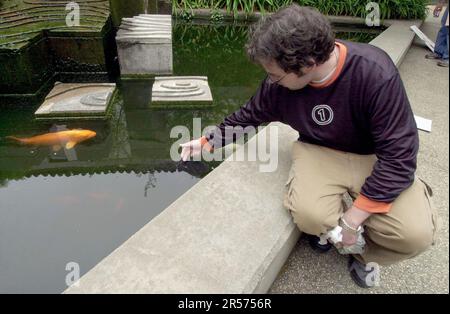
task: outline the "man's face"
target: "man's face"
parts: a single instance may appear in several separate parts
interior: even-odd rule
[[[262,66],[268,74],[269,82],[277,84],[287,88],[291,90],[298,90],[303,88],[307,85],[312,81],[313,77],[314,70],[316,66],[315,65],[311,67],[301,69],[304,75],[300,76],[294,73],[287,73],[279,67],[276,61],[272,61],[266,62],[261,62]]]

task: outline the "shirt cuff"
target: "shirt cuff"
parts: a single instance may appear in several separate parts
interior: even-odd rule
[[[212,152],[214,150],[212,146],[209,143],[206,137],[204,136],[202,136],[200,140],[202,149],[204,149],[208,151],[208,152]]]
[[[353,204],[356,207],[364,211],[371,213],[388,213],[392,207],[392,203],[381,202],[372,200],[361,194],[356,198],[356,199]]]

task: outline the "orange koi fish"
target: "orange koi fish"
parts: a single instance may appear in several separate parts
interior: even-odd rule
[[[28,138],[19,138],[12,136],[5,137],[11,139],[18,141],[22,144],[36,146],[52,146],[55,151],[64,147],[69,150],[79,143],[94,137],[96,136],[96,132],[89,130],[78,129],[74,130],[69,130],[49,133]]]

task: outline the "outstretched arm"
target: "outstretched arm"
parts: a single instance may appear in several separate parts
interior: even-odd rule
[[[214,129],[201,138],[180,145],[183,147],[181,155],[183,161],[189,160],[190,156],[199,156],[203,150],[211,151],[215,148],[222,147],[230,143],[235,141],[252,128],[255,128],[264,123],[280,120],[280,113],[276,106],[276,102],[272,86],[264,80],[255,94],[247,103],[238,110],[225,118],[223,122]]]

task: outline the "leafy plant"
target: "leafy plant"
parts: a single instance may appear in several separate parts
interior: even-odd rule
[[[249,14],[258,11],[262,13],[273,12],[294,2],[300,5],[315,7],[324,14],[329,15],[341,15],[359,17],[364,17],[367,15],[366,6],[369,0],[268,0],[173,0],[173,9],[189,10],[202,8],[217,9],[225,9],[228,13],[232,14],[236,17],[239,12]],[[373,2],[379,3],[381,19],[423,19],[426,15],[426,6],[429,0],[378,0]]]

